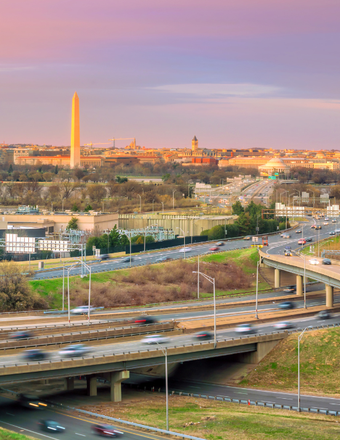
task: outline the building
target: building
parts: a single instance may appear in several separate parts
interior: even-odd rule
[[[290,167],[283,162],[280,158],[276,157],[274,157],[264,165],[258,167],[259,170],[262,176],[272,176],[276,173],[282,174],[280,173],[288,174],[290,171]]]
[[[196,152],[198,149],[198,141],[195,135],[194,138],[192,140],[192,152]]]
[[[79,111],[79,99],[77,94],[75,91],[72,101],[72,111],[71,134],[70,158],[70,168],[75,168],[81,166],[80,157],[80,134]]]

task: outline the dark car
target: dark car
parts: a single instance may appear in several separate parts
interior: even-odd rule
[[[33,334],[27,331],[20,331],[13,333],[9,336],[13,339],[27,339],[33,337]]]
[[[209,340],[213,339],[213,334],[207,331],[202,331],[195,334],[194,337],[199,340]]]
[[[18,399],[18,403],[23,407],[31,409],[44,409],[48,405],[42,401],[39,397],[35,395],[19,394]]]
[[[103,254],[99,256],[99,259],[102,261],[107,260],[111,257],[107,254]]]
[[[123,263],[129,263],[130,261],[130,257],[125,257],[120,261]],[[131,261],[133,261],[133,259],[131,256]]]
[[[330,230],[329,235],[335,236],[333,235],[336,235],[335,231],[331,231]]]
[[[317,319],[318,318],[323,320],[332,318],[331,317],[331,314],[326,310],[322,310],[324,311],[320,311],[317,315]]]
[[[307,237],[305,238],[306,242],[312,242],[313,240],[313,238],[311,237]]]
[[[158,322],[157,319],[151,316],[141,316],[134,320],[135,324],[144,325],[149,324],[153,324]]]
[[[278,306],[279,308],[284,310],[293,309],[295,308],[295,304],[294,303],[290,301],[285,301],[287,302],[280,303]]]
[[[296,230],[295,233],[297,234],[301,234],[302,232],[302,230]]]
[[[287,293],[292,293],[296,291],[296,286],[294,285],[290,286],[288,286],[282,290]]]
[[[154,261],[156,262],[159,263],[157,262],[162,262],[166,261],[171,260],[171,257],[167,256],[163,256],[158,258]]]
[[[65,427],[61,426],[58,422],[51,420],[43,420],[38,423],[38,424],[41,428],[43,431],[52,433],[61,432],[65,432]]]
[[[322,226],[320,225],[318,225],[314,228],[317,230],[321,230],[322,228]]]
[[[118,430],[114,427],[109,425],[101,424],[95,424],[97,425],[93,425],[91,428],[95,433],[101,436],[111,437],[115,437],[123,435],[124,433]]]
[[[23,359],[28,360],[38,360],[36,361],[47,359],[49,354],[39,349],[30,349],[32,350],[28,350],[23,353]]]
[[[327,265],[331,265],[332,264],[330,259],[326,258],[322,260],[322,264]]]

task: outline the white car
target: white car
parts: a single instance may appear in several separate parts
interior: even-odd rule
[[[90,352],[91,350],[90,348],[82,344],[77,344],[75,345],[71,345],[66,347],[59,351],[59,355],[60,355],[64,357],[77,357],[82,356]]]
[[[329,223],[325,221],[323,224],[324,225],[329,225]]]
[[[89,306],[80,306],[73,309],[69,312],[72,314],[76,314],[80,315],[84,314],[88,314],[88,312]],[[91,306],[90,307],[90,313],[96,310],[96,308]]]
[[[166,337],[159,335],[149,335],[140,341],[144,344],[150,344],[148,345],[155,344],[160,344],[169,342],[171,340],[167,337]]]
[[[287,321],[285,322],[278,322],[274,324],[274,328],[281,329],[289,329],[294,327],[294,326],[291,322]]]
[[[192,249],[189,247],[184,247],[180,249],[179,252],[190,252]]]
[[[313,265],[315,265],[319,264],[319,262],[316,258],[312,258],[314,259],[309,260],[309,263]]]

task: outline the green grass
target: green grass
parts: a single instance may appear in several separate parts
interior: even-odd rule
[[[33,438],[34,437],[29,437],[25,435],[16,433],[0,428],[0,440],[29,440]]]

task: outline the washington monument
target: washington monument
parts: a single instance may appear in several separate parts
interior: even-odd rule
[[[72,101],[72,116],[71,137],[71,141],[70,164],[70,168],[80,167],[80,136],[79,113],[79,99],[77,94],[75,91]]]

